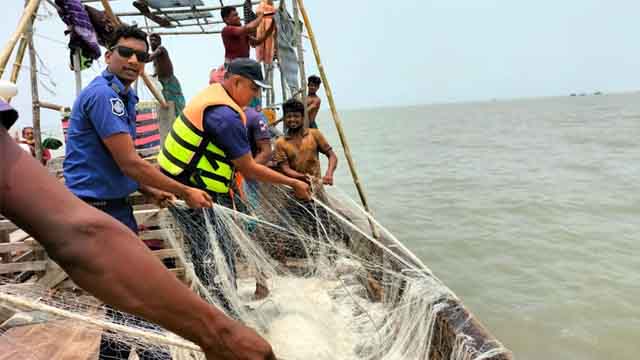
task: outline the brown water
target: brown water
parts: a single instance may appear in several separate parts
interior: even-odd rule
[[[377,218],[410,247],[465,303],[498,338],[520,359],[636,359],[640,354],[640,140],[640,93],[602,96],[559,98],[350,111],[341,112],[355,160]],[[318,122],[336,149],[341,147],[328,115],[325,111]],[[340,154],[337,184],[353,193],[346,162]]]

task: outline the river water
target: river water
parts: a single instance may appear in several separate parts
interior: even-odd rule
[[[366,189],[375,216],[422,259],[464,302],[469,309],[520,359],[636,359],[640,354],[640,133],[640,94],[618,94],[604,96],[572,97],[345,111],[341,115],[357,167]],[[328,112],[320,113],[319,125],[340,154],[339,141]],[[345,159],[341,154],[336,183],[355,196]]]

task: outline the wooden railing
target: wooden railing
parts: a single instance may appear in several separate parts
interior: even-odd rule
[[[47,255],[42,246],[34,239],[8,220],[2,219],[0,223],[0,276],[19,282],[35,276],[40,285],[51,288],[59,285],[66,280],[67,276]],[[170,232],[182,244],[182,233],[172,228],[159,230],[160,217],[166,216],[166,210],[162,210],[146,205],[138,205],[134,211],[137,221],[145,229],[140,232],[139,237],[142,241],[147,240],[164,240],[164,249],[152,251],[155,256],[161,260],[173,259],[175,266],[169,269],[173,273],[183,280],[185,275],[184,266],[180,261],[177,250],[171,247],[170,243],[166,240]]]

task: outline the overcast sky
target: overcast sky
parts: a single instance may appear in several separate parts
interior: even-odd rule
[[[305,0],[339,108],[356,108],[542,96],[566,95],[573,92],[628,91],[640,88],[640,44],[638,40],[640,3],[633,0],[536,0],[399,0],[395,1],[355,0]],[[177,75],[188,98],[207,84],[209,69],[223,62],[223,49],[219,34],[183,37],[165,37],[164,42],[172,57]],[[40,87],[41,99],[70,106],[75,95],[73,73],[69,71],[63,24],[55,14],[36,23],[36,46],[49,71],[54,94]],[[0,26],[0,43],[4,44],[14,30],[22,10],[23,0],[2,0],[4,6]],[[28,70],[19,79],[20,94],[13,104],[23,113],[22,122],[30,122],[30,92]],[[101,62],[82,74],[86,85],[105,65]],[[48,111],[44,115],[44,128],[57,126],[58,116]],[[307,73],[315,73],[316,69],[311,48],[306,49]],[[132,10],[131,0],[112,2],[115,11]],[[203,0],[208,5],[219,5],[219,0]],[[143,98],[150,95],[145,91],[140,91]],[[224,4],[241,2],[236,0]]]

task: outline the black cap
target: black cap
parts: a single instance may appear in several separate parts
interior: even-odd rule
[[[264,82],[262,71],[260,64],[254,60],[249,58],[237,58],[232,60],[228,67],[227,72],[233,74],[242,76],[251,80],[257,85],[263,88],[269,89],[272,87]]]
[[[16,110],[11,107],[4,99],[0,97],[0,126],[4,126],[7,130],[13,125],[18,118],[18,114]]]

